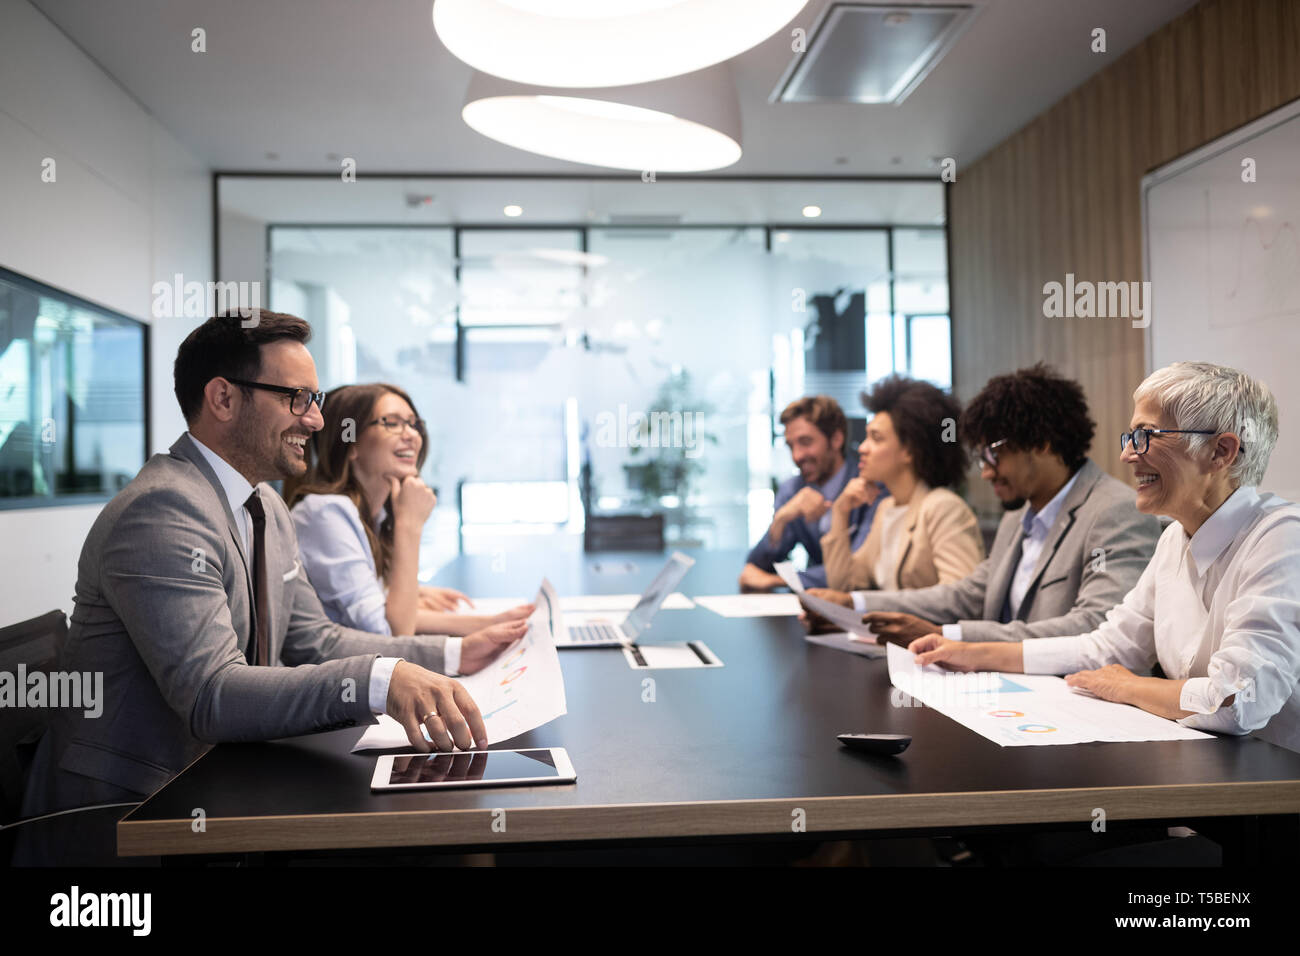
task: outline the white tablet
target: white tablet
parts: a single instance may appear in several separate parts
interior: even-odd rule
[[[378,758],[371,784],[372,791],[391,790],[532,785],[575,782],[576,775],[566,751],[562,748],[384,755]]]

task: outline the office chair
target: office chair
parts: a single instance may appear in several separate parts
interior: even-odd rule
[[[47,727],[50,712],[48,708],[0,707],[0,824],[8,824],[18,819],[29,770],[38,744]],[[16,676],[20,663],[29,672],[55,670],[68,632],[64,611],[57,610],[0,629],[0,670]],[[12,854],[14,833],[3,829],[0,833],[0,859],[7,862]],[[18,687],[18,692],[23,693],[26,688]]]
[[[665,522],[663,513],[649,514],[631,514],[587,515],[584,533],[584,552],[591,553],[618,551],[661,552],[665,547]]]

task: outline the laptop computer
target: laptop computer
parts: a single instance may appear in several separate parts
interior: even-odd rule
[[[634,642],[650,628],[652,620],[667,596],[671,594],[695,561],[681,552],[674,552],[654,579],[640,597],[639,601],[621,622],[591,620],[587,623],[567,626],[555,639],[556,647],[616,647]]]

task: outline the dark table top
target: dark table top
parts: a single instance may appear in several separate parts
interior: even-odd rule
[[[806,643],[795,618],[726,618],[698,609],[661,612],[645,641],[701,639],[724,661],[724,668],[634,671],[618,649],[561,650],[568,714],[495,748],[566,747],[579,779],[571,785],[372,794],[369,787],[376,754],[350,754],[362,728],[272,742],[218,745],[118,824],[122,854],[210,853],[379,846],[525,844],[538,842],[790,833],[797,820],[810,832],[856,832],[1092,820],[1096,807],[1117,820],[1300,812],[1300,755],[1252,738],[1002,748],[926,707],[896,705],[885,662]],[[638,592],[656,574],[664,555],[463,556],[436,580],[476,596],[532,594],[544,569],[560,594]],[[680,588],[688,595],[734,593],[743,553],[704,551]],[[899,757],[869,757],[841,748],[834,735],[844,732],[905,733],[915,738]],[[207,829],[194,833],[194,808],[203,808]],[[653,678],[654,702],[645,701],[645,678]]]

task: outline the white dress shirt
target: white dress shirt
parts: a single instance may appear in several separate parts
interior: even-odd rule
[[[244,505],[253,492],[254,488],[241,473],[187,431],[191,440],[212,468],[222,487],[239,530],[243,551],[251,569],[251,550],[250,541],[251,517]]]
[[[1039,513],[1028,507],[1022,519],[1021,559],[1010,584],[1008,593],[1011,616],[1015,617],[1028,590],[1044,546],[1069,492],[1077,480],[1077,471]]]
[[[1189,539],[1178,521],[1163,532],[1152,560],[1133,589],[1096,630],[1086,635],[1038,639],[1023,643],[1025,673],[1065,674],[1115,663],[1140,672],[1158,661],[1167,679],[1186,681],[1181,690],[1179,708],[1193,713],[1178,723],[1201,730],[1253,735],[1297,752],[1300,748],[1300,506],[1248,486],[1237,488]]]
[[[1043,549],[1068,495],[1079,475],[1077,471],[1039,513],[1028,507],[1022,517],[1021,557],[1009,586],[1007,596],[1012,619],[1014,619],[1027,593]],[[962,640],[960,624],[943,625],[942,632],[945,638],[958,641]]]
[[[244,504],[255,489],[244,476],[215,452],[190,433],[189,437],[213,470],[223,490],[239,531],[244,554],[251,570],[252,560],[250,537],[251,531],[251,518]],[[369,681],[368,700],[372,713],[385,714],[389,685],[394,667],[402,658],[377,657],[372,667]],[[445,651],[447,673],[455,673],[459,666],[460,639],[448,639]]]

